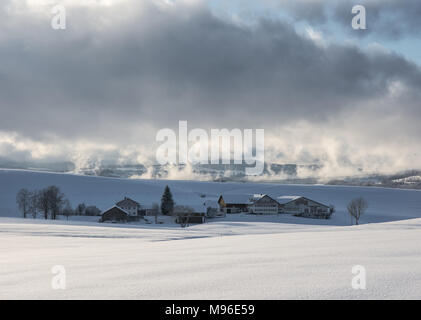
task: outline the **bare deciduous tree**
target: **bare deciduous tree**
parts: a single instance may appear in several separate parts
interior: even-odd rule
[[[361,217],[368,207],[368,203],[365,199],[360,197],[360,198],[353,199],[348,205],[347,208],[351,218],[354,217],[356,221],[356,226],[357,224],[358,226],[360,217]]]
[[[46,191],[48,199],[49,207],[51,211],[51,217],[54,221],[55,220],[61,209],[63,204],[64,195],[57,186],[49,186]]]
[[[29,212],[32,216],[35,219],[37,216],[37,214],[39,206],[39,192],[37,191],[33,191],[30,195],[30,201]]]
[[[51,219],[55,219],[59,213],[62,207],[63,203],[64,195],[57,186],[50,186],[44,189],[43,189],[38,192],[38,207],[41,212],[43,212],[45,219],[48,219],[49,212],[51,212]]]
[[[101,214],[101,210],[95,206],[91,205],[92,206],[87,206],[85,210],[85,215],[88,216],[100,216]]]
[[[176,217],[177,220],[180,224],[182,228],[188,227],[190,222],[190,218],[193,213],[194,213],[194,209],[188,206],[183,206],[179,205],[174,207],[173,213]]]
[[[82,203],[78,205],[75,210],[75,214],[78,215],[85,215],[86,207],[87,206],[83,203]]]
[[[66,215],[66,219],[68,220],[69,216],[73,215],[74,212],[72,208],[69,200],[67,198],[64,202],[64,204],[62,212],[65,217]]]
[[[30,205],[31,195],[30,191],[24,188],[20,190],[19,191],[17,195],[16,200],[16,201],[18,205],[19,209],[22,213],[24,218],[26,218],[26,215],[29,213],[30,209]]]
[[[38,192],[38,209],[43,213],[44,217],[44,219],[48,219],[48,214],[50,209],[49,198],[48,194],[47,189],[43,189]]]
[[[158,203],[153,203],[152,206],[152,214],[154,215],[155,223],[156,225],[158,222],[158,218],[160,210],[159,205]]]

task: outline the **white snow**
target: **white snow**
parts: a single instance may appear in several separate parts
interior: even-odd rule
[[[421,295],[421,219],[350,227],[320,226],[306,226],[280,223],[216,222],[187,229],[173,228],[142,227],[82,225],[78,223],[49,222],[4,218],[0,218],[0,299],[164,299],[323,299],[327,298],[340,299],[418,299]],[[350,284],[354,275],[350,272],[355,265],[365,266],[367,273],[367,290],[354,290]],[[55,265],[63,265],[66,271],[66,290],[52,290],[51,283],[53,276],[50,269]]]
[[[278,203],[282,204],[286,204],[294,200],[301,198],[301,196],[280,196],[276,198],[276,201],[278,201]]]
[[[141,181],[5,170],[0,170],[0,246],[0,299],[272,299],[399,299],[419,299],[421,292],[421,191],[360,187],[288,186],[272,184],[216,183],[177,181]],[[169,183],[178,204],[201,206],[204,201],[214,199],[220,194],[299,194],[323,203],[334,204],[338,210],[331,220],[313,220],[286,215],[274,216],[234,215],[213,220],[209,223],[184,229],[174,224],[154,225],[99,224],[96,217],[77,217],[78,221],[17,219],[15,196],[19,188],[40,188],[51,184],[57,184],[74,204],[82,201],[104,208],[110,207],[116,201],[128,196],[144,204],[158,201],[165,185]],[[345,213],[347,201],[357,196],[364,196],[369,202],[370,206],[360,226],[349,226],[349,218]],[[363,265],[367,272],[367,290],[354,290],[350,284],[354,275],[351,271],[354,265]],[[55,275],[50,271],[54,265],[63,265],[66,271],[66,290],[53,290],[50,283]]]

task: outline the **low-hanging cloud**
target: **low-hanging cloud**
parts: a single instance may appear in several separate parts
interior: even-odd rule
[[[350,45],[329,44],[322,46],[296,32],[293,26],[278,20],[261,18],[256,25],[245,26],[217,16],[202,1],[158,2],[118,1],[113,5],[74,5],[67,8],[67,29],[61,32],[50,28],[50,6],[27,5],[24,1],[8,0],[0,4],[0,131],[14,134],[19,138],[51,146],[53,156],[61,155],[69,159],[91,157],[103,148],[105,156],[112,153],[120,161],[125,156],[134,162],[152,158],[157,130],[167,127],[176,128],[179,120],[188,120],[191,128],[262,128],[272,137],[267,144],[267,160],[277,162],[309,162],[322,161],[339,173],[343,167],[357,168],[364,167],[372,170],[401,169],[414,164],[414,151],[420,148],[421,129],[418,124],[421,114],[419,103],[421,83],[421,71],[419,66],[394,53],[378,50],[363,49]]]

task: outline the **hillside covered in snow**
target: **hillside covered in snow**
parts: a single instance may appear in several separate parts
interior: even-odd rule
[[[289,195],[298,195],[307,197],[328,205],[333,204],[337,210],[330,221],[315,221],[307,219],[301,219],[302,223],[344,225],[350,224],[350,220],[345,208],[351,199],[358,197],[363,197],[368,200],[369,206],[367,213],[361,218],[361,223],[381,222],[415,218],[421,218],[421,191],[367,187],[333,186],[286,185],[263,183],[206,182],[188,181],[142,180],[95,177],[77,175],[13,170],[0,170],[0,216],[13,217],[19,217],[16,201],[16,195],[19,189],[26,188],[30,190],[43,188],[52,185],[57,185],[70,201],[73,206],[83,202],[90,205],[96,205],[102,210],[107,209],[126,196],[134,199],[146,207],[150,206],[155,202],[159,203],[162,194],[166,185],[170,186],[176,203],[182,205],[188,205],[193,207],[197,210],[204,210],[204,203],[208,200],[216,200],[222,194],[268,194],[276,196]],[[256,217],[256,219],[266,219],[263,217]]]
[[[421,295],[421,219],[347,227],[324,226],[312,227],[293,224],[214,222],[185,229],[178,228],[132,227],[121,225],[106,227],[97,224],[23,219],[0,218],[0,253],[2,269],[0,275],[0,299],[418,299]],[[64,290],[53,290],[51,284],[53,266],[61,266],[66,273],[66,286]],[[351,286],[354,275],[352,271],[353,266],[363,266],[366,271],[366,290],[356,290]]]
[[[12,170],[0,170],[0,255],[2,269],[0,275],[0,299],[412,299],[421,297],[421,191],[364,187],[319,186],[150,180],[130,180]],[[95,218],[89,221],[80,216],[67,220],[21,219],[14,199],[19,188],[37,189],[52,185],[58,185],[73,204],[83,202],[107,208],[126,195],[132,197],[146,206],[158,201],[167,183],[172,189],[176,203],[200,208],[206,200],[215,199],[221,194],[246,194],[263,193],[281,195],[301,195],[336,206],[336,211],[330,220],[305,219],[288,215],[262,216],[235,214],[222,218],[211,219],[205,224],[182,228],[178,225],[100,224]],[[358,195],[369,201],[369,208],[361,221],[363,225],[351,227],[345,204]],[[356,265],[366,269],[366,290],[355,290],[351,284],[355,275],[351,272]],[[56,265],[66,271],[66,288],[58,290],[52,288],[53,270]]]

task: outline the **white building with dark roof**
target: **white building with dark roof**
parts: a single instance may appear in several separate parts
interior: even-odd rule
[[[251,213],[257,214],[266,215],[278,214],[280,205],[279,204],[276,200],[271,197],[267,195],[262,195],[258,197],[253,198],[256,200],[249,207]]]
[[[313,217],[323,217],[329,214],[330,210],[330,207],[315,201],[302,196],[282,196],[275,199],[279,204],[279,213],[285,213],[298,215],[302,216]]]
[[[124,198],[124,199],[116,203],[116,206],[122,209],[127,212],[130,216],[138,216],[141,207],[140,203],[137,202],[127,197]]]
[[[330,206],[315,201],[302,196],[275,196],[264,194],[256,194],[252,195],[244,194],[225,194],[220,196],[218,201],[221,211],[229,214],[247,212],[255,214],[267,215],[286,214],[292,214],[298,216],[317,218],[329,218],[332,212]]]

